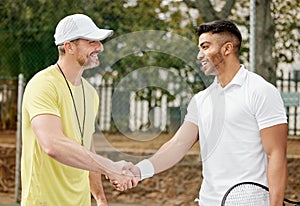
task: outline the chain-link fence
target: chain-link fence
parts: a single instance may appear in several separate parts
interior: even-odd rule
[[[86,72],[85,76],[95,86],[100,96],[100,103],[98,119],[99,129],[103,131],[136,130],[156,130],[167,131],[175,117],[177,123],[182,119],[178,113],[185,107],[193,92],[199,91],[205,87],[201,77],[199,67],[195,66],[197,51],[197,45],[194,22],[200,17],[189,19],[176,2],[172,6],[177,11],[167,12],[169,5],[162,6],[163,1],[155,1],[150,3],[146,1],[121,1],[117,2],[105,1],[83,1],[77,0],[68,5],[69,13],[86,13],[94,20],[96,24],[103,28],[113,29],[115,32],[113,37],[104,41],[105,52],[100,55],[101,67]],[[57,23],[62,17],[66,16],[68,12],[58,11],[54,1],[37,2],[33,4],[16,0],[12,5],[10,1],[3,1],[0,5],[4,18],[2,24],[0,22],[0,47],[4,54],[0,56],[0,75],[15,79],[15,82],[3,83],[3,96],[7,89],[15,91],[18,74],[23,74],[25,78],[25,83],[37,72],[56,62],[58,58],[58,53],[54,43],[54,30]],[[17,101],[15,97],[8,102],[4,98],[1,102],[1,120],[2,128],[15,129],[15,124],[8,123],[16,120]],[[117,85],[125,79],[130,82],[139,82],[133,86],[138,87],[141,79],[145,84],[137,90],[133,89],[118,92],[123,100],[112,103],[116,89],[124,90],[124,85],[118,88]],[[165,79],[160,81],[167,81],[170,77],[177,81],[162,85],[153,80],[159,76],[162,72]],[[141,71],[140,79],[131,76],[132,72],[137,70]],[[158,68],[153,74],[143,72],[154,66]],[[186,48],[185,55],[178,54],[178,48]],[[187,36],[194,41],[186,39],[182,36],[178,36],[176,33]],[[188,21],[182,26],[177,21]],[[183,82],[187,91],[181,91]],[[176,18],[168,15],[179,15]],[[155,32],[149,33],[149,28]],[[63,0],[60,4],[67,4]],[[139,33],[134,33],[137,31],[146,31]]]
[[[171,122],[177,122],[182,120],[185,109],[192,95],[208,86],[212,79],[204,76],[196,60],[197,50],[197,36],[195,32],[195,27],[203,21],[200,12],[191,1],[174,1],[156,0],[150,2],[146,0],[129,0],[113,1],[103,0],[45,1],[2,0],[0,4],[1,19],[0,24],[0,48],[2,52],[0,59],[0,84],[1,128],[15,129],[16,115],[16,93],[17,77],[20,73],[24,74],[25,83],[37,72],[56,62],[58,57],[57,49],[54,44],[54,30],[57,23],[61,18],[71,13],[86,13],[101,27],[115,30],[114,36],[104,41],[105,52],[100,55],[101,67],[85,72],[85,76],[96,88],[100,96],[100,105],[98,119],[99,129],[103,131],[117,131],[154,130],[167,131],[176,128]],[[248,21],[249,15],[246,11],[249,6],[249,1],[239,0],[228,17],[239,24],[245,38],[242,51],[241,62],[247,65],[249,28]],[[287,22],[291,31],[297,23]],[[284,19],[276,14],[272,16],[278,21]],[[219,1],[211,1],[216,9]],[[68,11],[57,8],[58,3],[61,8],[68,8]],[[6,101],[8,93],[13,99]],[[297,7],[295,2],[290,4],[289,11],[291,6]],[[290,45],[297,45],[292,38]],[[271,7],[275,12],[277,7]]]
[[[0,129],[4,130],[9,129],[14,129],[16,128],[17,106],[17,79],[15,78],[0,77],[0,118],[1,122]]]

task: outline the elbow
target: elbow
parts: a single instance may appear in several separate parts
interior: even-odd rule
[[[55,159],[56,158],[58,154],[57,155],[58,149],[57,150],[58,146],[58,145],[55,144],[51,141],[38,141],[40,146],[44,153],[51,157]],[[52,139],[50,138],[46,138],[43,140],[48,139]]]
[[[286,160],[287,155],[287,151],[286,147],[282,147],[282,148],[272,150],[268,152],[266,152],[268,159],[268,160],[273,159],[280,160],[284,159],[282,160]]]
[[[55,159],[56,155],[57,157],[55,150],[54,149],[50,147],[50,149],[48,146],[47,148],[43,148],[43,151],[49,156]]]
[[[48,145],[41,148],[43,149],[43,150],[45,154],[46,154],[51,157],[55,159],[57,156],[57,152],[55,148],[55,146],[53,146],[49,145],[48,147]]]

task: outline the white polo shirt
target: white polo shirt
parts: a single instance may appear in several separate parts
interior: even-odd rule
[[[267,185],[267,158],[261,141],[260,130],[272,126],[283,123],[287,123],[287,119],[282,99],[278,90],[272,85],[256,74],[246,70],[242,64],[240,69],[231,82],[223,89],[216,79],[207,89],[196,94],[192,99],[188,107],[188,111],[184,121],[189,121],[197,125],[199,129],[199,139],[201,151],[202,169],[203,180],[199,195],[200,200],[199,205],[204,206],[221,205],[221,200],[227,189],[237,183],[244,181],[254,181],[262,184]]]

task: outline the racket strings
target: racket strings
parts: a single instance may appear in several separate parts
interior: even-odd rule
[[[243,184],[234,188],[229,192],[225,202],[224,206],[269,206],[269,193],[265,189],[249,184]]]

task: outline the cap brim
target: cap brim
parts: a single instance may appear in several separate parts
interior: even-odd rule
[[[113,30],[101,29],[99,29],[81,38],[95,41],[100,40],[100,41],[112,36],[113,34]]]

